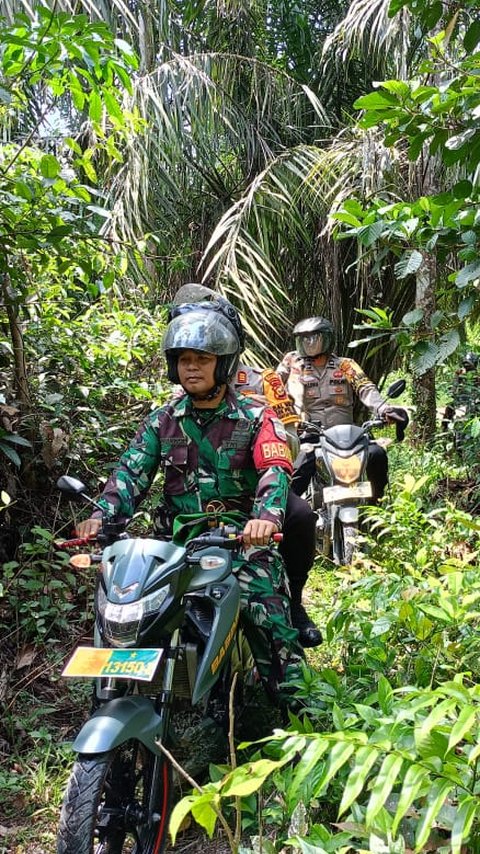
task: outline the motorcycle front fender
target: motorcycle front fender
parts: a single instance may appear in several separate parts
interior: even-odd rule
[[[359,515],[358,506],[340,506],[338,512],[338,516],[341,522],[345,524],[354,524],[358,523]]]
[[[73,744],[73,748],[76,752],[84,754],[92,754],[108,752],[123,743],[132,738],[142,742],[153,754],[163,755],[156,742],[162,735],[161,718],[155,711],[153,703],[149,698],[140,696],[129,696],[108,701],[99,708],[85,724],[78,734]]]

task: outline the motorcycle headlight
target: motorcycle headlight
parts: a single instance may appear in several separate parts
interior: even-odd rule
[[[345,458],[334,455],[329,455],[329,462],[333,472],[337,480],[342,483],[349,484],[358,480],[361,474],[363,459],[361,455],[355,455]]]
[[[97,608],[103,619],[105,635],[113,646],[124,647],[132,645],[136,643],[142,619],[147,616],[158,611],[167,597],[171,586],[165,585],[152,593],[135,602],[123,604],[116,604],[108,601],[104,591],[100,587],[97,596]]]

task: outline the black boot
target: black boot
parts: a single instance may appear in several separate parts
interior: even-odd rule
[[[323,639],[319,629],[309,617],[300,599],[295,598],[291,603],[291,609],[292,623],[299,633],[299,642],[305,648],[310,648],[315,647],[321,644]]]

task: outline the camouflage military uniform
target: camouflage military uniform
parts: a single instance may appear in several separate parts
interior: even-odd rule
[[[283,426],[270,410],[228,389],[225,399],[214,409],[195,409],[187,395],[173,398],[170,403],[152,413],[144,422],[107,483],[99,503],[109,515],[119,519],[129,518],[146,495],[159,468],[163,470],[164,519],[172,520],[179,514],[192,514],[207,510],[212,502],[222,502],[225,511],[238,511],[245,523],[251,517],[271,521],[282,527],[292,464]],[[302,654],[297,631],[292,627],[282,559],[274,549],[256,546],[249,549],[234,562],[234,570],[242,591],[242,614],[244,627],[262,679],[271,690],[290,674],[289,665],[294,667]]]

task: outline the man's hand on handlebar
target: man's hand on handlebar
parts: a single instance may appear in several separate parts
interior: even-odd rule
[[[95,538],[101,529],[102,527],[102,520],[98,518],[89,518],[77,524],[75,532],[78,537],[82,537]]]
[[[273,534],[278,533],[279,529],[277,525],[271,521],[258,519],[250,519],[245,526],[242,536],[243,545],[246,549],[251,546],[267,546]]]

